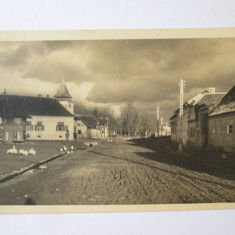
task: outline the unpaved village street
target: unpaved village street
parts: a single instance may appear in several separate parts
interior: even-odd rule
[[[223,162],[216,165],[208,166],[208,162],[203,160],[199,157],[184,153],[179,153],[174,150],[163,148],[160,143],[156,144],[155,148],[134,141],[116,140],[111,143],[105,142],[93,147],[83,150],[77,151],[45,164],[45,168],[31,170],[24,174],[6,182],[0,183],[0,205],[19,205],[26,204],[49,205],[62,205],[121,204],[148,204],[171,203],[226,202],[235,202],[235,188],[234,165],[227,169],[223,166]],[[227,161],[223,159],[220,161]]]

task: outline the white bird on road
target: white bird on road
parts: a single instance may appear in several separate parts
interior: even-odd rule
[[[25,150],[21,149],[19,150],[19,154],[24,155]]]
[[[11,149],[9,149],[7,150],[7,154],[17,154],[18,151],[17,150],[13,144],[13,148]]]
[[[64,151],[67,151],[67,147],[65,146],[63,146]]]
[[[29,154],[35,156],[36,155],[36,151],[32,148],[29,150]]]

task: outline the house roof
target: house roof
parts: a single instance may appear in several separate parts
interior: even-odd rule
[[[235,84],[230,91],[225,95],[221,101],[210,114],[210,116],[212,116],[226,113],[235,112]]]
[[[78,120],[82,121],[87,127],[87,128],[94,129],[95,129],[97,125],[97,121],[94,115],[76,115],[75,117],[75,121]]]
[[[207,106],[212,105],[217,106],[225,95],[225,93],[206,93],[208,94],[204,94],[204,95],[197,103],[197,105],[205,105]]]
[[[79,103],[80,104],[76,103],[74,106],[74,111],[75,115],[89,115],[89,113],[83,105]]]
[[[72,98],[71,95],[70,95],[64,80],[63,79],[60,85],[58,90],[57,91],[57,92],[54,97],[57,98]]]
[[[215,106],[219,103],[226,93],[222,92],[215,92],[215,88],[211,89],[212,88],[207,88],[203,90],[198,94],[184,103],[184,108],[188,107],[189,106],[203,106],[201,105],[207,106],[211,106],[211,105]],[[179,112],[179,109],[177,109],[174,113],[174,115],[170,117],[170,121],[171,120],[177,117]]]
[[[223,92],[214,92],[216,91],[211,92],[210,89],[206,88],[198,94],[186,102],[185,101],[185,105],[190,105],[194,106],[198,104],[199,105],[203,104],[208,105],[216,103],[218,104],[224,96],[227,93]]]
[[[50,98],[39,97],[25,96],[9,95],[3,96],[5,95],[0,95],[0,115],[3,117],[23,117],[32,115],[39,116],[74,116],[61,105],[56,99]]]

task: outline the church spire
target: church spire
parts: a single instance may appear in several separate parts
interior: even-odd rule
[[[65,83],[65,80],[63,79],[60,85],[58,90],[57,91],[57,92],[54,97],[57,98],[72,98],[70,94],[69,93],[69,92]]]

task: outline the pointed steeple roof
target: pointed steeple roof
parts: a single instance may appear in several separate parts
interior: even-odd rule
[[[54,97],[57,98],[72,98],[71,95],[70,95],[64,80],[64,78],[61,83],[57,92]]]

